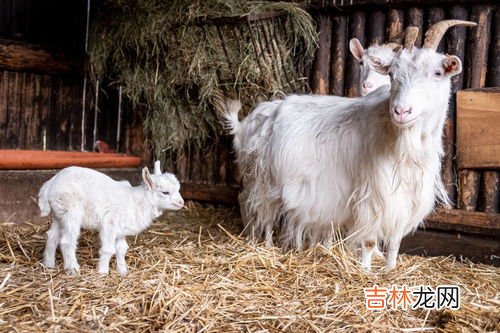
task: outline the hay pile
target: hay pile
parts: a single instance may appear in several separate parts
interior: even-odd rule
[[[235,210],[191,206],[189,210],[166,215],[148,231],[129,241],[131,247],[127,256],[131,274],[122,279],[113,269],[107,278],[94,272],[98,255],[97,239],[94,234],[83,233],[77,257],[82,267],[81,276],[72,278],[57,270],[46,270],[40,265],[47,225],[17,230],[4,227],[0,230],[0,331],[116,331],[233,332],[238,331],[287,332],[359,332],[422,331],[455,332],[492,332],[500,330],[500,268],[469,263],[460,263],[450,258],[423,258],[404,255],[400,256],[397,270],[389,274],[376,269],[374,274],[364,274],[355,262],[344,255],[341,244],[329,250],[320,247],[306,252],[284,254],[277,248],[268,249],[249,245],[237,235],[241,228]],[[393,284],[412,286],[423,285],[456,284],[462,288],[460,311],[390,310],[375,313],[366,309],[363,288],[375,285],[388,287]],[[58,263],[61,268],[61,258],[58,254]]]
[[[264,1],[176,0],[107,0],[99,8],[97,15],[93,18],[89,48],[89,61],[92,80],[104,80],[123,87],[124,94],[132,106],[134,112],[144,112],[145,121],[144,125],[153,142],[155,156],[160,157],[162,151],[181,151],[191,144],[199,147],[209,138],[215,139],[221,131],[215,114],[224,96],[239,97],[246,106],[252,106],[259,100],[268,99],[278,94],[307,91],[305,73],[307,65],[312,59],[317,39],[315,25],[310,15],[298,5],[293,3]]]

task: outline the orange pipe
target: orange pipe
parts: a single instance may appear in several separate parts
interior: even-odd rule
[[[137,167],[142,163],[139,157],[128,156],[123,154],[106,154],[90,152],[54,151],[18,150],[0,150],[0,169],[14,170],[27,169],[33,170],[36,169],[59,169],[71,166],[78,166],[94,168],[116,168]]]

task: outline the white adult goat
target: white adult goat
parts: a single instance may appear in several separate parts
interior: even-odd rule
[[[125,236],[136,235],[149,227],[152,222],[162,214],[164,210],[177,210],[183,207],[184,203],[179,191],[180,185],[175,176],[169,173],[162,174],[160,168],[160,162],[156,160],[154,175],[150,175],[148,168],[143,168],[142,172],[143,184],[133,188],[127,181],[119,182],[115,181],[106,175],[91,169],[79,167],[69,167],[62,170],[49,180],[43,184],[39,192],[39,205],[42,217],[51,214],[52,220],[51,226],[47,233],[48,237],[44,254],[44,265],[49,268],[55,267],[55,257],[56,247],[60,247],[64,261],[64,268],[71,274],[77,274],[79,270],[79,265],[76,258],[77,243],[81,228],[87,229],[98,230],[101,242],[99,263],[97,269],[99,273],[107,274],[109,270],[109,262],[112,255],[116,254],[117,268],[118,272],[123,275],[127,273],[127,268],[125,257],[128,247]]]
[[[379,72],[390,75],[392,87],[386,86],[363,98],[336,98],[327,103],[329,97],[307,96],[290,96],[283,100],[275,112],[272,127],[263,147],[257,151],[247,173],[252,179],[246,195],[245,212],[253,236],[265,236],[267,242],[281,217],[281,239],[285,248],[299,248],[319,242],[330,243],[334,228],[339,227],[348,230],[348,242],[362,247],[362,266],[369,270],[374,249],[379,239],[387,245],[387,269],[395,267],[401,239],[419,225],[425,216],[431,212],[436,198],[448,202],[447,196],[441,179],[442,133],[448,107],[451,77],[460,73],[463,67],[458,57],[439,54],[434,51],[447,28],[454,25],[475,26],[472,22],[450,20],[437,23],[429,28],[423,49],[408,48],[398,52],[388,65],[376,64]]]

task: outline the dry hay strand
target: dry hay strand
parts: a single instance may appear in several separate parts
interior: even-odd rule
[[[95,233],[83,232],[77,257],[81,265],[81,276],[68,276],[61,270],[62,262],[58,252],[58,270],[45,269],[41,264],[47,224],[16,228],[4,225],[0,230],[0,330],[5,331],[104,331],[235,332],[246,331],[259,332],[396,332],[436,331],[441,332],[498,332],[500,328],[500,268],[441,257],[425,258],[401,254],[396,271],[385,273],[381,270],[383,263],[378,261],[373,273],[363,273],[353,256],[347,254],[343,243],[338,243],[331,249],[319,247],[303,252],[282,253],[281,249],[251,245],[238,235],[241,230],[239,217],[235,209],[206,207],[190,204],[188,209],[166,214],[147,231],[134,238],[129,238],[130,249],[126,256],[131,272],[123,278],[112,267],[108,276],[99,275],[95,270],[98,253],[98,240]],[[372,311],[366,309],[363,289],[377,285],[382,287],[429,285],[434,287],[447,284],[461,286],[461,308],[457,310],[396,310]]]
[[[265,100],[291,92],[304,92],[307,88],[306,69],[311,61],[316,47],[317,34],[313,19],[299,4],[284,2],[233,0],[229,1],[211,0],[196,1],[176,0],[169,1],[159,0],[107,0],[100,4],[98,14],[93,18],[89,48],[89,67],[92,81],[104,80],[123,87],[123,92],[133,111],[143,113],[145,131],[150,136],[156,157],[165,159],[164,151],[178,152],[192,145],[199,147],[208,140],[215,140],[223,132],[218,123],[217,114],[220,99],[229,96],[240,98],[248,108],[260,100]],[[262,19],[249,20],[263,14],[273,14]]]

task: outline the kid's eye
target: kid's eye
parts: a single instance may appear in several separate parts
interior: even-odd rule
[[[170,192],[166,191],[167,192],[162,192],[162,194],[166,195],[170,195]]]
[[[436,70],[434,74],[436,77],[441,77],[442,76],[442,72],[438,70]]]
[[[360,66],[363,66],[365,64],[363,63],[365,62],[361,61],[359,62]]]

